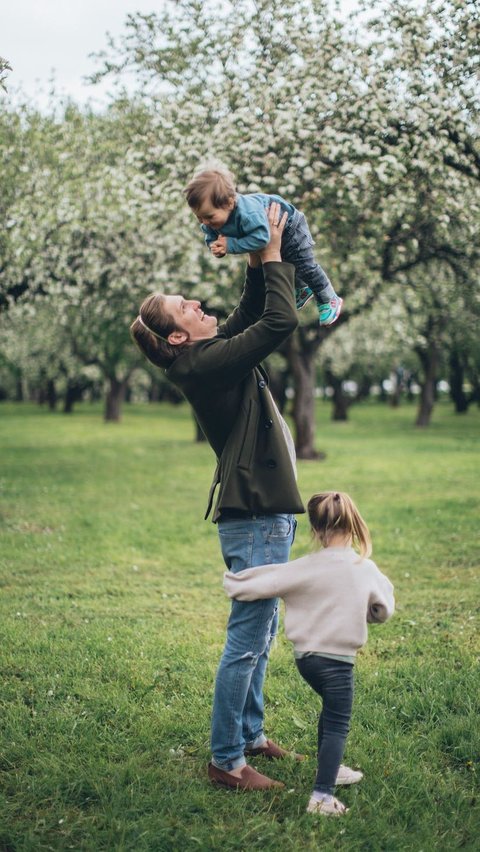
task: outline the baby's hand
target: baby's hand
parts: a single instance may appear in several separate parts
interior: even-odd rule
[[[214,256],[218,258],[224,257],[227,252],[227,237],[220,235],[215,242],[210,244],[210,249]]]

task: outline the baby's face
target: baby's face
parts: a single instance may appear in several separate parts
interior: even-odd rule
[[[215,207],[211,201],[207,200],[202,203],[201,206],[194,211],[199,222],[216,230],[220,230],[226,223],[235,204],[235,199],[233,198],[229,200],[227,207]]]

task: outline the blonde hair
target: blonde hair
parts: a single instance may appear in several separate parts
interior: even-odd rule
[[[194,210],[200,208],[203,202],[207,200],[216,208],[223,208],[228,207],[229,203],[236,195],[236,189],[233,175],[227,169],[221,168],[213,168],[198,173],[192,178],[183,191],[185,195],[188,205]]]
[[[313,495],[309,500],[307,508],[313,536],[323,546],[328,546],[329,542],[335,534],[340,533],[352,538],[352,545],[357,546],[362,558],[368,558],[372,552],[371,537],[366,524],[349,495],[345,493],[328,491]]]
[[[168,342],[168,337],[171,332],[178,330],[173,319],[166,309],[164,296],[160,293],[153,293],[142,302],[139,314],[130,327],[130,333],[133,340],[139,349],[152,364],[159,367],[168,368],[188,343],[180,345],[173,345]]]

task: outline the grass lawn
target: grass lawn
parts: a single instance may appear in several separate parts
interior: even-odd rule
[[[373,627],[356,667],[356,699],[345,761],[365,772],[365,781],[340,793],[351,812],[339,821],[304,814],[315,772],[317,698],[296,673],[290,645],[281,634],[273,653],[266,682],[267,734],[285,746],[309,755],[302,765],[290,760],[266,766],[259,758],[254,765],[287,783],[280,793],[229,793],[212,788],[206,778],[212,688],[229,608],[221,583],[223,568],[214,525],[202,519],[214,463],[210,448],[193,443],[193,425],[187,406],[133,406],[118,425],[103,423],[100,408],[83,405],[70,417],[25,405],[0,405],[0,728],[0,851],[33,850],[293,850],[428,850],[478,849],[480,826],[478,780],[480,747],[478,605],[478,546],[480,474],[478,459],[479,409],[457,417],[446,402],[437,406],[430,429],[415,431],[411,406],[393,410],[372,403],[352,409],[349,423],[332,424],[327,403],[318,407],[318,447],[327,451],[326,461],[299,463],[299,485],[305,500],[316,490],[333,488],[350,492],[372,530],[375,561],[396,585],[397,615],[386,625]],[[302,515],[292,556],[299,556],[309,548],[307,521]]]

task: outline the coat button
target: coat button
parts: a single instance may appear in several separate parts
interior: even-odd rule
[[[266,387],[266,382],[264,380],[260,380],[258,383],[258,387],[262,389]]]
[[[264,421],[264,428],[268,430],[268,429],[272,428],[273,424],[273,420],[270,418]]]
[[[268,459],[266,463],[267,468],[272,469],[276,468],[277,464],[275,460],[273,459]]]

